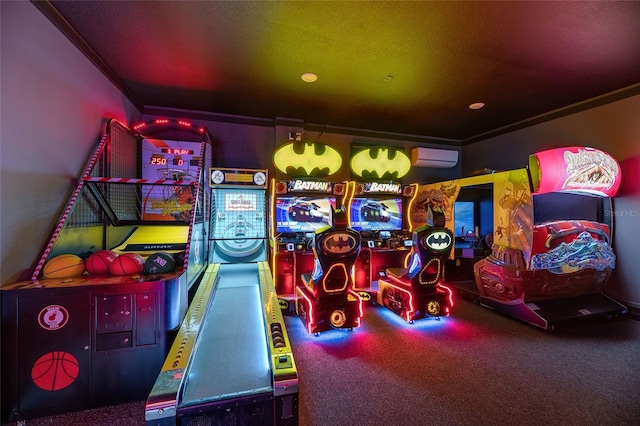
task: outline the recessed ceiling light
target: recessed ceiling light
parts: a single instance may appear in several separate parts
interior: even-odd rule
[[[469,105],[469,109],[475,110],[483,108],[485,105],[485,103],[479,102],[475,103],[473,103]]]
[[[316,81],[318,77],[317,76],[315,73],[308,72],[303,74],[302,73],[301,79],[304,81],[309,83],[314,82]]]

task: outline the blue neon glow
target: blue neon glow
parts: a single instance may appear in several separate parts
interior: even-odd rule
[[[314,282],[318,280],[322,277],[323,273],[322,268],[320,264],[319,259],[316,257],[314,260],[314,269],[312,273],[312,278]]]
[[[409,267],[408,274],[409,272],[409,277],[412,277],[416,275],[419,271],[421,267],[421,262],[420,257],[417,253],[413,253]]]

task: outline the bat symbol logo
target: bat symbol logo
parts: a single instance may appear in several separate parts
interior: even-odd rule
[[[281,309],[281,310],[285,310],[285,311],[289,309],[289,305],[288,301],[283,299],[279,299],[278,302]]]
[[[324,177],[331,175],[337,172],[342,164],[342,159],[338,151],[331,147],[322,143],[294,141],[290,143],[283,145],[276,150],[273,157],[274,165],[282,172],[290,176],[301,176]]]
[[[356,247],[357,243],[354,237],[348,234],[344,233],[336,233],[327,237],[323,242],[324,250],[329,253],[336,254],[343,254],[351,252]]]
[[[446,249],[450,246],[452,242],[451,237],[448,233],[442,231],[438,231],[433,233],[426,237],[425,242],[426,246],[431,249],[437,251],[441,251]]]
[[[400,178],[408,173],[411,167],[411,162],[408,156],[402,150],[389,148],[371,147],[358,152],[351,158],[351,167],[353,172],[357,175],[364,178],[387,179],[396,179]]]

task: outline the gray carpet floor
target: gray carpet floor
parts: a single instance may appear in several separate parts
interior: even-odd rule
[[[596,320],[557,327],[553,332],[544,331],[464,300],[459,300],[453,309],[452,316],[441,320],[421,319],[410,325],[381,306],[367,306],[362,326],[352,331],[334,330],[315,336],[307,334],[299,317],[285,318],[299,373],[299,406],[300,424],[304,426],[389,425],[616,425],[640,425],[640,321],[625,318],[614,320]],[[127,404],[29,420],[27,425],[144,425],[144,400]]]

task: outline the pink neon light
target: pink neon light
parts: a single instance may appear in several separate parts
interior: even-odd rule
[[[299,291],[302,295],[307,301],[309,306],[309,320],[307,324],[307,329],[309,334],[311,334],[311,323],[315,324],[315,321],[313,313],[313,307],[310,299],[305,295],[304,291],[300,290]]]
[[[358,324],[360,324],[360,318],[363,317],[364,313],[363,306],[363,301],[361,296],[356,292],[351,289],[348,292],[354,295],[358,300],[359,301],[358,314],[358,320],[357,318]]]
[[[442,284],[439,283],[435,285],[445,290],[448,294],[449,304],[450,308],[454,306],[453,301],[453,294],[452,290],[448,287]],[[447,311],[448,313],[448,308]]]

